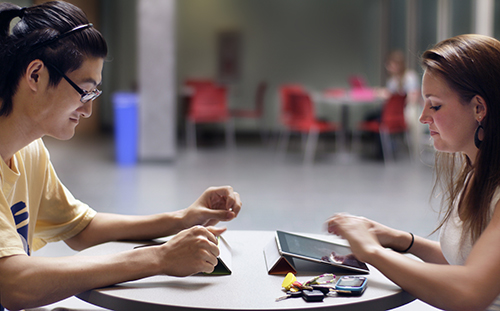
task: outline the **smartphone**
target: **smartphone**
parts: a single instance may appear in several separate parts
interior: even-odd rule
[[[335,285],[335,289],[339,292],[336,293],[343,295],[354,295],[359,296],[365,291],[367,283],[367,278],[363,276],[342,276]]]

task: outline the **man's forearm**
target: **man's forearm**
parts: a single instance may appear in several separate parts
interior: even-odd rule
[[[16,310],[49,304],[90,289],[105,286],[158,274],[159,270],[159,263],[152,259],[156,258],[153,254],[154,248],[145,248],[111,255],[96,257],[87,257],[83,256],[54,258],[34,257],[18,255],[0,259],[0,292],[2,305],[10,310]]]
[[[127,240],[146,240],[175,234],[184,229],[179,212],[173,212],[154,215],[144,216],[133,216],[102,213],[98,213],[85,229],[78,235],[65,241],[72,249],[80,250],[102,243],[110,241]]]

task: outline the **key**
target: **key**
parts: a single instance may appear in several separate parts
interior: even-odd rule
[[[325,296],[335,297],[339,294],[351,294],[351,291],[339,290],[337,290],[330,286],[315,285],[311,285],[312,289],[321,291]]]
[[[280,297],[275,300],[276,302],[284,300],[289,298],[293,298],[302,297],[302,291],[288,291],[287,290],[286,295]]]
[[[286,290],[288,291],[297,280],[294,274],[290,273],[288,273],[285,278],[282,284],[282,287]]]
[[[335,289],[330,286],[318,285],[312,285],[311,288],[312,289],[321,291],[324,295],[326,295],[330,293],[330,292],[334,290]]]
[[[325,295],[322,291],[318,290],[304,290],[303,293],[302,297],[305,301],[310,302],[320,302],[324,300]]]

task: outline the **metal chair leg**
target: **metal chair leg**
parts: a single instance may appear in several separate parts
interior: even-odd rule
[[[380,133],[381,142],[382,146],[382,150],[384,159],[384,161],[386,164],[394,161],[394,157],[392,147],[390,135],[390,133],[384,130],[381,130]]]
[[[304,160],[304,164],[308,165],[313,163],[319,135],[319,131],[315,128],[310,128],[306,144]]]
[[[290,131],[286,129],[283,129],[280,134],[278,145],[278,155],[279,153],[282,157],[285,154],[288,146],[290,135]]]
[[[360,130],[353,130],[353,132],[352,145],[351,150],[356,152],[359,154],[361,154],[362,150],[362,136],[363,132]]]
[[[197,149],[196,134],[196,130],[195,123],[189,120],[186,120],[186,140],[187,148],[190,150],[196,151]]]
[[[232,150],[235,149],[236,144],[235,139],[235,134],[234,123],[233,119],[229,119],[226,123],[226,129],[225,134],[226,146],[228,150]]]

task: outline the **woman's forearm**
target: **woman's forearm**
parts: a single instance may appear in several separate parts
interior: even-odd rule
[[[465,266],[457,266],[426,263],[412,259],[388,249],[380,248],[370,256],[369,263],[374,266],[395,283],[408,292],[419,299],[436,307],[448,310],[482,310],[488,306],[488,301],[492,301],[495,297],[484,297],[488,294],[480,292],[481,287],[472,285],[465,287],[465,281],[469,275],[473,274],[470,268]]]

